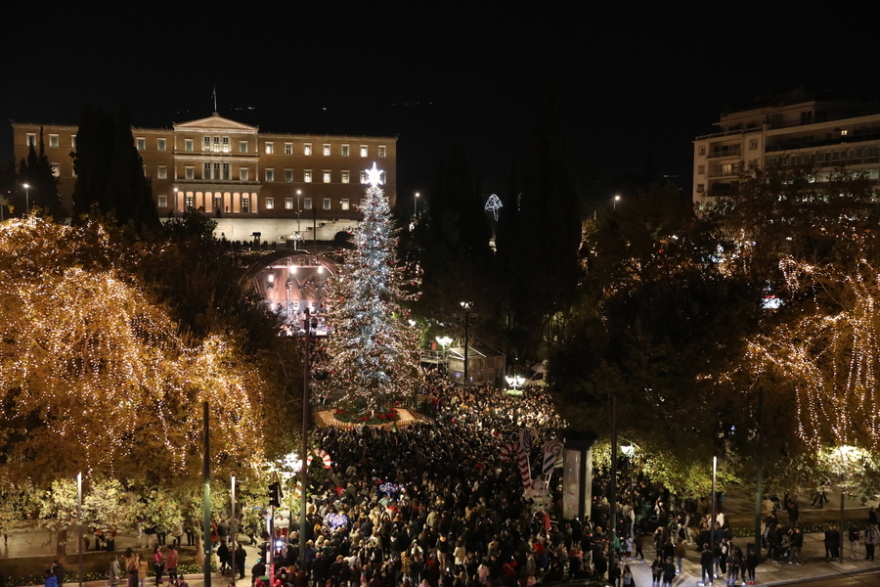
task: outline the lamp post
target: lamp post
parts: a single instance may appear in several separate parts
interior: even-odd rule
[[[175,186],[173,189],[174,197],[174,201],[172,206],[172,210],[176,211],[177,209],[178,196],[179,188]]]
[[[29,191],[30,187],[29,183],[24,183],[23,186],[25,188],[26,196],[26,213],[29,212]]]
[[[634,466],[635,445],[631,443],[628,445],[621,446],[621,451],[626,457],[629,464],[630,490],[631,491],[629,500],[632,508],[635,508],[635,489]],[[634,524],[630,523],[630,535],[634,540]]]
[[[418,218],[417,205],[420,194],[419,192],[415,192],[414,197],[414,218],[417,222]]]
[[[617,203],[621,200],[621,196],[618,194],[614,196],[613,201],[613,208],[616,212],[616,207]]]
[[[611,425],[611,453],[610,470],[609,493],[608,497],[609,503],[609,522],[608,563],[608,578],[610,582],[617,564],[616,555],[616,536],[617,530],[616,526],[617,506],[617,451],[618,447],[617,440],[617,394],[613,393],[611,400],[612,404]]]
[[[232,537],[232,550],[231,563],[233,582],[236,575],[236,558],[235,553],[237,542],[237,529],[236,524],[237,520],[236,513],[236,478],[233,474],[231,477],[231,514],[230,533]]]
[[[505,378],[508,384],[513,388],[514,392],[518,391],[525,381],[525,377],[518,375],[514,375],[510,376],[506,376]]]
[[[713,456],[712,473],[712,481],[711,492],[712,494],[711,509],[710,540],[710,549],[714,554],[715,540],[715,530],[717,515],[716,506],[717,490],[716,492],[717,472],[717,456]],[[713,566],[713,572],[715,570]]]
[[[307,503],[306,499],[308,480],[307,439],[309,423],[309,375],[310,365],[309,350],[311,331],[317,327],[318,323],[317,318],[310,315],[310,309],[306,307],[303,327],[305,332],[304,343],[303,378],[302,403],[301,458],[301,481],[302,485],[300,495],[301,506],[300,511],[299,551],[300,560],[304,562],[304,556],[306,545],[306,525]]]
[[[302,191],[299,189],[296,190],[297,202],[297,226],[296,241],[297,249],[299,246],[299,241],[301,237],[301,227],[300,223],[301,213],[301,199]]]
[[[469,314],[472,307],[472,302],[467,301],[463,301],[459,303],[465,312],[465,329],[464,352],[464,384],[465,386],[469,385],[468,370],[468,356],[469,334]]]
[[[441,346],[442,352],[442,356],[441,361],[445,368],[447,362],[447,350],[448,346],[452,343],[453,339],[447,336],[437,336],[436,340]]]

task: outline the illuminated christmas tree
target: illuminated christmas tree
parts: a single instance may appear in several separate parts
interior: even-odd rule
[[[397,239],[390,217],[389,205],[380,186],[382,173],[374,164],[368,172],[368,186],[362,206],[363,218],[355,233],[355,248],[346,257],[346,270],[331,280],[329,297],[333,306],[328,315],[333,334],[328,341],[325,368],[331,374],[325,385],[344,393],[343,403],[363,406],[372,414],[380,408],[391,408],[396,399],[414,393],[418,369],[418,353],[416,333],[408,321],[408,313],[399,303],[410,298],[417,282],[407,278],[407,269],[398,263],[394,251]]]

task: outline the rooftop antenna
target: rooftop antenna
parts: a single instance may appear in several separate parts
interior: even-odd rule
[[[214,112],[216,115],[218,111],[217,106],[217,100],[216,83],[213,87],[213,96],[214,108]]]

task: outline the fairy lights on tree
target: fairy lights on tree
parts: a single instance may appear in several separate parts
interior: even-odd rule
[[[327,344],[325,368],[331,375],[325,385],[344,393],[343,403],[363,405],[372,413],[380,407],[391,407],[396,398],[413,393],[417,377],[418,351],[416,333],[408,322],[408,312],[399,303],[412,298],[418,282],[404,266],[398,263],[395,254],[397,237],[391,221],[388,203],[381,188],[382,172],[374,165],[367,173],[368,185],[362,210],[364,217],[355,232],[355,248],[347,254],[345,270],[328,282],[332,306],[328,319],[334,331]]]

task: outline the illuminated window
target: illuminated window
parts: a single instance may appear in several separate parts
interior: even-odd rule
[[[311,182],[312,180],[312,170],[304,170],[304,177],[303,181],[306,182]]]
[[[326,156],[330,156],[331,154],[331,145],[329,144],[324,144],[323,147],[323,155]]]
[[[311,143],[304,143],[304,155],[307,156],[311,156],[312,152],[312,147]]]
[[[348,144],[343,144],[341,147],[341,155],[347,158],[350,154],[350,149]]]
[[[71,135],[71,148],[76,148],[76,135]]]
[[[249,212],[249,206],[250,198],[244,195],[241,199],[241,210],[244,214]]]
[[[840,131],[841,136],[847,136],[848,132],[849,131],[845,129]],[[50,138],[51,140],[51,136],[50,134]]]
[[[187,152],[193,152],[194,150],[194,143],[193,139],[185,139],[184,141],[185,145],[184,146],[184,150]]]
[[[268,154],[274,154],[274,143],[268,141],[265,145],[265,153]]]
[[[310,197],[307,197],[303,198],[303,208],[306,210],[311,210],[312,208],[312,198]]]
[[[53,147],[55,148],[59,147],[59,135],[55,134],[50,134],[49,137],[49,147]]]
[[[30,147],[36,147],[36,134],[34,133],[27,133],[26,138],[26,145]]]
[[[322,175],[323,179],[323,183],[330,183],[331,181],[331,174],[330,170],[324,170]]]
[[[323,210],[331,210],[331,202],[330,198],[323,198]]]
[[[157,141],[157,150],[160,151],[166,151],[167,147],[167,140],[164,138],[158,138]]]
[[[274,182],[274,169],[266,169],[265,172],[265,177],[267,182]]]
[[[157,206],[160,208],[166,208],[168,207],[167,200],[167,196],[165,195],[159,195],[157,198]]]
[[[368,155],[368,146],[366,145],[361,145],[360,148],[360,156],[363,157],[367,157]]]
[[[56,178],[60,177],[60,164],[58,163],[50,163],[52,174]]]
[[[157,171],[157,179],[167,179],[167,167],[163,165],[164,166],[158,166]]]
[[[146,148],[146,139],[142,137],[138,137],[136,140],[136,147],[138,151],[144,151]]]
[[[239,168],[239,173],[240,181],[248,181],[249,176],[249,172],[248,168],[244,167],[240,167],[242,168]]]
[[[220,152],[220,137],[213,137],[213,152]]]
[[[185,208],[190,209],[194,208],[195,202],[195,197],[191,195],[187,195],[185,198]]]
[[[290,210],[294,209],[293,208],[293,198],[285,198],[285,209]]]
[[[222,137],[222,152],[225,153],[229,153],[230,151],[230,144],[229,137]]]
[[[285,182],[289,182],[287,183],[293,182],[293,169],[285,169]]]
[[[210,151],[211,145],[211,137],[207,136],[203,138],[203,151],[205,152]]]
[[[366,171],[361,171],[360,174],[360,183],[363,184],[367,183],[368,175]]]
[[[248,145],[247,141],[240,141],[239,144],[239,152],[242,153],[247,153],[248,151]]]
[[[267,197],[265,201],[265,208],[268,209],[274,209],[274,198],[272,197]]]
[[[350,174],[349,170],[343,170],[341,173],[341,183],[347,184],[350,180]]]
[[[342,199],[341,198],[340,203],[341,210],[345,211],[349,210],[350,205],[349,203],[349,199]]]
[[[188,180],[193,180],[194,178],[194,166],[185,166],[185,179]]]
[[[381,159],[382,158],[386,157],[387,150],[385,145],[380,145],[378,148],[378,155]]]
[[[284,143],[284,154],[287,155],[292,155],[293,153],[293,144],[291,143]]]

